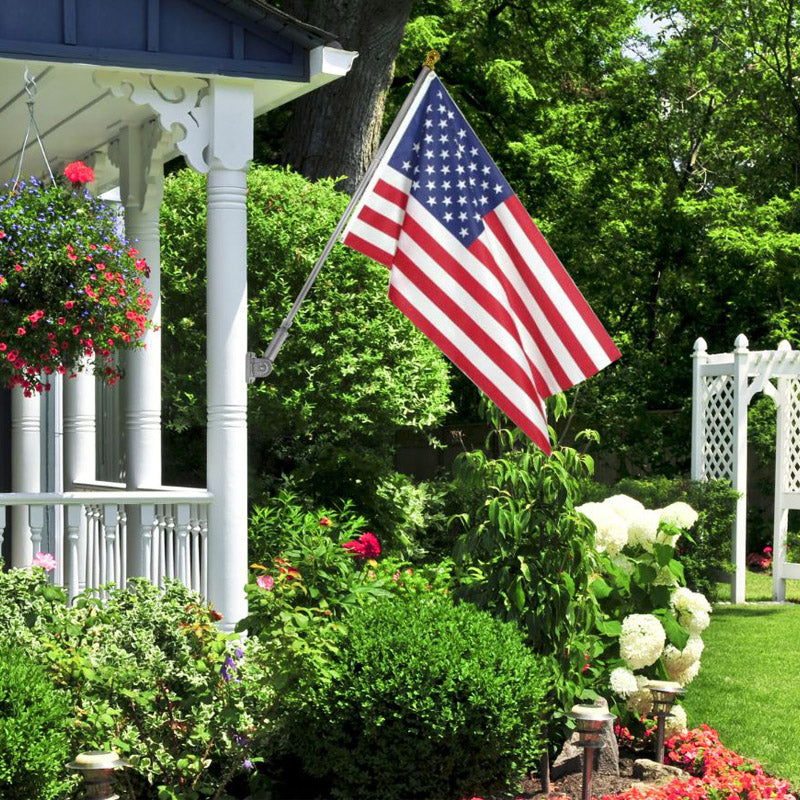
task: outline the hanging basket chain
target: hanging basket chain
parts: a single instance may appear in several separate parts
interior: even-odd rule
[[[12,191],[15,192],[19,184],[25,152],[29,142],[32,130],[35,136],[51,181],[55,184],[55,178],[43,144],[39,129],[35,119],[34,108],[36,93],[38,89],[35,78],[31,76],[27,67],[24,74],[25,82],[25,90],[28,96],[26,103],[29,113],[29,120],[20,152],[19,159],[14,179]]]

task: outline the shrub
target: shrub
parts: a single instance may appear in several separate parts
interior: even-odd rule
[[[545,716],[549,668],[525,647],[518,630],[465,603],[457,606],[440,595],[413,595],[407,598],[372,604],[350,614],[334,671],[321,680],[313,678],[301,682],[291,697],[286,722],[292,750],[314,775],[330,777],[334,795],[351,800],[371,800],[379,796],[388,800],[438,800],[468,796],[480,790],[506,786],[532,765],[543,748],[541,732]]]
[[[57,689],[41,667],[20,649],[0,646],[0,796],[6,800],[52,800],[70,795],[72,781],[67,777],[66,765],[71,756],[67,732],[71,706],[68,695]]]
[[[685,501],[699,513],[699,518],[689,537],[684,537],[679,544],[677,553],[683,567],[687,585],[695,591],[711,596],[715,595],[715,583],[720,577],[720,573],[730,572],[731,534],[737,494],[726,480],[699,482],[681,478],[669,478],[657,476],[649,479],[624,479],[613,486],[585,482],[581,489],[585,500],[594,501],[617,494],[629,495],[649,508],[663,507],[677,501]]]
[[[324,505],[341,496],[351,497],[365,512],[374,497],[375,477],[391,470],[394,431],[399,425],[420,429],[440,421],[449,407],[449,372],[445,357],[386,298],[386,269],[346,247],[335,249],[300,312],[269,379],[255,383],[249,389],[249,451],[253,485],[270,490],[281,473],[296,473],[306,490]],[[313,183],[287,170],[253,166],[248,175],[248,234],[249,340],[254,351],[264,349],[288,311],[346,205],[348,196],[334,190],[332,179]],[[188,170],[172,174],[165,183],[162,232],[164,319],[164,390],[172,400],[165,410],[165,425],[169,431],[193,430],[199,443],[205,431],[205,251],[205,177]],[[171,460],[187,472],[197,463],[195,454],[173,445]]]

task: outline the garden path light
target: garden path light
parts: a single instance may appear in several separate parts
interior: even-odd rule
[[[657,718],[657,732],[655,756],[658,763],[663,763],[664,755],[665,719],[671,715],[671,710],[679,694],[683,694],[686,690],[677,682],[652,680],[645,685],[653,695],[653,708],[652,712]]]
[[[590,800],[594,755],[594,751],[603,746],[602,731],[605,723],[615,719],[614,715],[600,707],[588,705],[574,705],[567,716],[576,721],[576,728],[579,735],[577,746],[584,748],[582,800]]]
[[[85,788],[84,800],[116,800],[118,795],[112,793],[113,771],[118,768],[128,766],[128,761],[121,759],[115,751],[88,751],[78,755],[75,760],[67,765],[69,769],[77,770],[83,773]]]

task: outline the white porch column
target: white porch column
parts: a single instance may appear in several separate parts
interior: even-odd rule
[[[253,118],[253,87],[250,82],[215,78],[211,81],[208,107],[210,139],[208,152],[207,227],[207,487],[214,496],[209,513],[208,557],[209,571],[209,599],[223,616],[222,629],[230,631],[247,612],[244,588],[247,577],[247,434],[245,362],[247,349],[247,243],[246,172],[252,156]]]
[[[96,481],[96,401],[95,378],[91,368],[65,379],[63,383],[64,475],[64,488],[69,491],[77,484]],[[78,525],[67,526],[67,538],[64,549],[65,573],[71,596],[85,588],[86,530],[86,519],[81,515]]]
[[[15,387],[12,391],[11,406],[12,418],[11,422],[12,438],[11,492],[28,492],[35,493],[41,491],[41,406],[40,397],[36,392],[30,397],[25,397],[21,387]],[[27,507],[17,507],[13,510],[11,530],[11,567],[25,567],[30,566],[34,551],[30,536]]]
[[[163,189],[163,166],[160,158],[154,158],[154,150],[161,136],[160,127],[151,122],[138,126],[128,126],[122,130],[110,153],[112,161],[120,167],[120,195],[124,210],[126,237],[145,259],[149,268],[149,277],[144,279],[148,291],[153,297],[149,316],[158,330],[148,330],[143,337],[144,348],[125,353],[125,375],[122,385],[124,390],[126,461],[126,485],[128,489],[155,489],[161,485],[162,472],[161,417],[161,348],[160,239],[159,220]],[[148,575],[142,554],[140,507],[127,507],[128,524],[127,571],[129,576]]]

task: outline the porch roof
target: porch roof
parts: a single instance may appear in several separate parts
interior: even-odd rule
[[[14,176],[28,119],[24,72],[36,79],[35,115],[50,160],[58,165],[105,149],[124,126],[140,124],[154,116],[152,108],[135,104],[94,80],[98,70],[151,75],[157,89],[171,99],[175,77],[250,79],[254,84],[254,112],[259,115],[347,73],[355,54],[339,49],[332,34],[302,23],[259,0],[37,0],[36,7],[14,0],[0,1],[0,183]],[[44,173],[38,148],[28,146],[22,166],[22,176]],[[159,76],[173,80],[159,87]],[[181,134],[175,130],[173,138],[179,141]],[[114,185],[110,174],[105,185]]]

